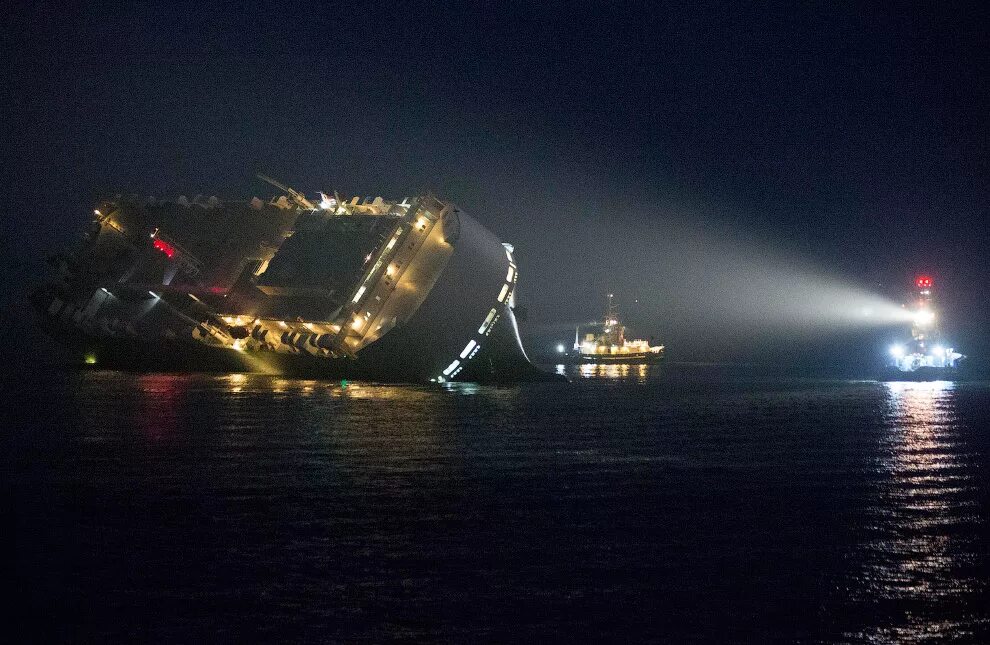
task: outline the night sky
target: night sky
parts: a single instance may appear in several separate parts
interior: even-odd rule
[[[732,3],[540,3],[536,4],[372,3],[207,7],[202,3],[157,3],[136,7],[36,2],[12,11],[3,24],[3,165],[6,206],[2,223],[3,265],[11,279],[3,296],[4,320],[25,318],[24,289],[40,275],[43,257],[77,232],[99,196],[121,192],[163,196],[211,194],[235,198],[273,195],[253,174],[264,171],[303,191],[400,197],[429,189],[455,202],[515,246],[520,266],[519,303],[528,309],[527,333],[537,345],[567,338],[567,325],[600,316],[605,293],[615,291],[627,323],[643,336],[657,334],[678,360],[745,359],[763,354],[769,345],[803,351],[835,342],[834,330],[775,316],[800,285],[846,285],[899,299],[918,271],[934,275],[956,346],[973,356],[988,353],[988,119],[990,112],[990,5],[938,3],[869,9],[858,3],[786,3],[761,10]],[[869,347],[895,332],[874,330],[848,347]]]

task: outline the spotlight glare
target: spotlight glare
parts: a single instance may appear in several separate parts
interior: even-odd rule
[[[932,323],[935,318],[935,314],[931,310],[923,309],[915,313],[914,318],[915,323],[921,326],[924,326]]]

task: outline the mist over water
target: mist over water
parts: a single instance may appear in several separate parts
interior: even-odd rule
[[[626,217],[586,221],[568,233],[568,242],[549,268],[547,259],[536,257],[534,269],[545,273],[530,278],[523,260],[520,286],[523,302],[529,304],[528,295],[533,297],[535,343],[547,343],[552,338],[566,339],[576,325],[600,319],[607,294],[614,293],[621,320],[639,337],[656,336],[682,359],[754,356],[768,343],[797,349],[820,338],[845,335],[852,339],[905,333],[911,315],[884,289],[841,267],[819,266],[790,240],[772,238],[772,230],[760,235],[735,229],[723,213],[686,214],[683,208],[656,207],[652,220],[633,209]],[[563,303],[556,292],[546,299],[559,303],[559,317],[539,301],[529,282],[546,282],[548,275],[573,297]],[[593,270],[601,265],[609,268],[603,272]],[[898,285],[894,293],[907,291]]]

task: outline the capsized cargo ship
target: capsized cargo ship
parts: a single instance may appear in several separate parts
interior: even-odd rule
[[[910,340],[892,345],[889,350],[888,377],[900,380],[927,380],[950,379],[955,377],[965,356],[945,341],[941,332],[941,321],[935,305],[934,290],[934,282],[931,277],[923,275],[916,278],[911,302],[903,307],[909,312],[912,323]]]
[[[84,362],[119,368],[271,372],[393,381],[509,381],[554,378],[531,365],[522,346],[514,312],[518,272],[513,248],[453,204],[427,194],[399,201],[323,194],[316,200],[259,174],[281,191],[275,198],[229,201],[199,196],[168,201],[119,196],[97,203],[91,222],[76,247],[50,258],[55,276],[31,295],[45,330]]]
[[[633,364],[655,363],[662,360],[665,349],[663,345],[654,345],[649,341],[641,339],[628,339],[625,335],[626,328],[620,321],[615,307],[613,294],[608,294],[605,314],[602,321],[581,327],[575,328],[575,339],[572,351],[567,356],[572,362],[587,363]]]

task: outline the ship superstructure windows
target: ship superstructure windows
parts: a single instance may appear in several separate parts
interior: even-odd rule
[[[478,343],[472,339],[468,343],[465,347],[460,354],[460,358],[464,359],[468,356],[477,345]]]
[[[454,361],[443,371],[443,375],[436,377],[433,381],[442,383],[457,376],[465,366],[466,362],[472,359],[477,355],[481,348],[479,341],[471,338],[459,355],[459,359]],[[503,303],[507,306],[512,306],[512,289],[518,278],[518,273],[512,253],[514,249],[510,244],[502,243],[509,263],[505,279],[497,296],[497,303]],[[486,336],[490,335],[499,318],[498,304],[490,309],[478,331],[479,336]]]
[[[497,308],[492,308],[485,319],[482,325],[479,329],[479,334],[485,334],[494,321],[497,316]]]

